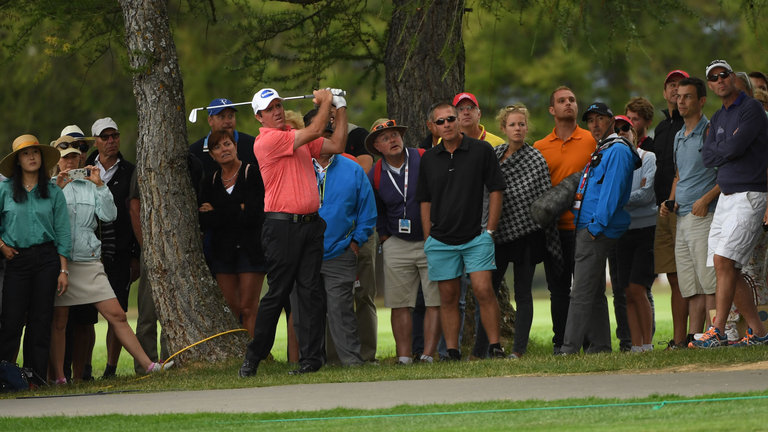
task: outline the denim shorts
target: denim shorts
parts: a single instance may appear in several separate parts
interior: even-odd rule
[[[495,248],[493,238],[485,230],[469,242],[459,245],[449,245],[441,242],[430,236],[425,242],[424,250],[427,257],[429,278],[433,281],[442,281],[454,279],[465,273],[471,273],[479,271],[491,271],[496,269],[495,260]]]

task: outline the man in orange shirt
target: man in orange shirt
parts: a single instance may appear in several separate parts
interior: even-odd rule
[[[550,97],[549,111],[555,121],[555,127],[550,134],[534,143],[534,147],[545,157],[549,170],[553,187],[570,175],[583,169],[596,149],[596,142],[591,133],[577,125],[578,105],[574,92],[569,87],[561,86],[554,90]],[[551,313],[554,334],[553,338],[554,354],[558,354],[562,346],[570,300],[571,280],[574,266],[575,230],[573,213],[569,210],[563,213],[558,222],[558,228],[563,256],[563,265],[558,265],[553,257],[547,255],[544,262],[548,287],[551,300]]]

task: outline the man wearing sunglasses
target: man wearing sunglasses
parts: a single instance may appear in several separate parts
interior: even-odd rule
[[[471,138],[459,131],[457,108],[446,102],[435,105],[431,114],[441,139],[440,144],[425,153],[421,161],[416,198],[419,202],[425,241],[424,250],[427,257],[429,280],[437,281],[440,294],[440,316],[449,360],[461,360],[461,354],[458,339],[460,328],[459,300],[460,294],[460,278],[465,272],[469,273],[474,293],[478,300],[483,326],[490,342],[489,353],[493,358],[505,357],[504,351],[500,345],[499,306],[491,281],[491,271],[496,269],[493,236],[500,216],[502,197],[505,184],[493,149],[488,143]],[[487,230],[482,229],[484,187],[489,191]]]
[[[87,165],[94,165],[100,170],[102,180],[106,183],[112,194],[118,211],[116,221],[101,224],[102,259],[109,281],[123,310],[127,312],[129,287],[134,275],[138,276],[139,272],[138,252],[139,248],[133,232],[127,205],[131,180],[136,166],[124,158],[120,152],[120,134],[117,123],[108,116],[94,121],[91,130],[97,151],[92,153],[87,160]],[[107,334],[107,363],[103,376],[106,378],[114,376],[122,347],[110,324]]]
[[[764,326],[758,315],[753,299],[753,294],[741,274],[741,270],[748,262],[761,232],[760,225],[765,224],[768,217],[765,213],[768,184],[766,176],[768,165],[768,118],[759,102],[749,97],[737,88],[733,70],[725,60],[714,60],[705,68],[710,90],[720,98],[723,105],[711,118],[709,132],[704,142],[701,153],[704,166],[717,169],[717,182],[721,191],[709,232],[707,266],[714,266],[717,284],[715,294],[716,314],[712,328],[707,331],[702,339],[690,342],[688,346],[696,348],[711,348],[728,345],[724,327],[733,302],[749,326],[748,334],[736,345],[743,346],[765,344],[768,340]]]
[[[596,147],[596,141],[588,131],[577,125],[578,105],[574,92],[568,87],[562,86],[555,89],[550,95],[549,112],[553,117],[555,124],[551,133],[534,143],[534,147],[541,152],[547,163],[553,187],[558,185],[567,177],[583,169]],[[564,263],[559,263],[557,258],[547,254],[544,261],[547,284],[551,300],[551,314],[553,334],[553,353],[557,355],[562,347],[569,307],[575,243],[574,215],[569,211],[565,211],[557,222]]]
[[[599,145],[584,168],[574,201],[572,211],[575,217],[576,234],[573,281],[563,344],[561,350],[562,355],[578,353],[586,340],[585,353],[611,352],[610,324],[605,289],[605,264],[609,254],[630,223],[630,216],[624,208],[629,199],[632,183],[633,171],[641,166],[641,160],[629,143],[614,132],[614,115],[605,103],[595,102],[588,107],[582,118]]]

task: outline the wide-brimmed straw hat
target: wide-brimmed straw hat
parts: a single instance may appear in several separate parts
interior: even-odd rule
[[[60,158],[60,152],[53,147],[46,145],[41,145],[36,137],[30,134],[26,134],[18,137],[12,142],[12,152],[0,161],[0,174],[9,178],[13,176],[17,165],[17,153],[27,148],[38,147],[43,157],[46,171],[50,172],[57,164]]]
[[[383,132],[390,130],[396,130],[402,137],[407,130],[407,126],[398,126],[394,119],[381,118],[374,121],[370,129],[370,132],[366,138],[364,144],[369,153],[373,155],[383,155],[374,147],[374,142],[377,136]]]

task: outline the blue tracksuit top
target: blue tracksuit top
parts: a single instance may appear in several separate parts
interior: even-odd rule
[[[610,238],[618,238],[626,231],[630,224],[631,217],[624,207],[628,202],[632,186],[633,171],[641,165],[641,160],[635,151],[626,144],[620,141],[619,135],[613,134],[604,140],[605,144],[601,145],[593,156],[598,155],[600,162],[589,170],[580,211],[572,210],[575,216],[577,231],[586,227],[594,237],[603,234]]]
[[[324,253],[323,260],[331,259],[340,255],[348,248],[351,241],[355,240],[358,245],[362,246],[368,239],[373,232],[376,221],[377,214],[374,196],[370,183],[363,169],[355,162],[341,155],[335,155],[326,171],[324,189],[324,193],[321,193],[321,206],[319,214],[327,224],[324,236]]]

